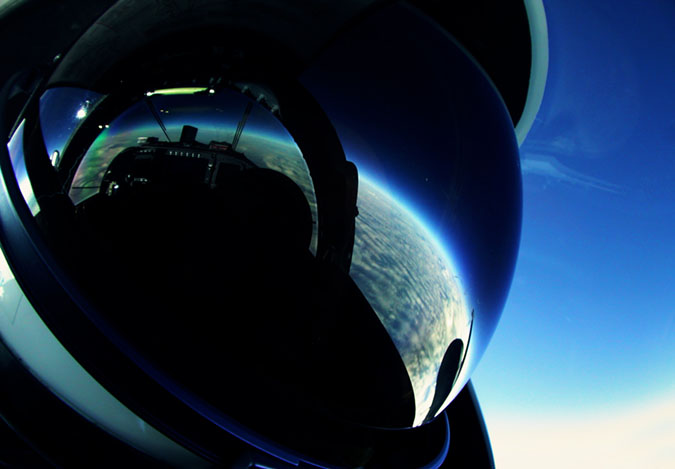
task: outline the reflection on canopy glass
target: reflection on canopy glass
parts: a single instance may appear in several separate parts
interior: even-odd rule
[[[237,127],[246,109],[246,99],[234,92],[221,91],[217,94],[213,93],[186,96],[178,94],[153,94],[151,98],[137,103],[109,124],[103,124],[103,129],[86,152],[75,173],[69,193],[75,205],[99,192],[103,178],[113,160],[125,149],[140,146],[159,146],[163,143],[180,143],[181,133],[185,125],[197,127],[196,142],[191,147],[197,147],[200,142],[208,145],[201,150],[222,151],[232,149]],[[258,167],[267,168],[280,172],[291,178],[303,191],[312,211],[314,223],[311,250],[316,254],[317,232],[316,200],[311,178],[306,164],[298,148],[278,120],[265,109],[254,107],[248,115],[235,149]],[[152,112],[157,113],[163,127],[158,124]],[[53,93],[57,90],[48,90]]]
[[[434,416],[450,403],[468,380],[495,329],[511,282],[520,233],[521,195],[517,148],[509,118],[497,90],[449,35],[414,9],[399,6],[380,10],[333,42],[302,76],[303,83],[313,93],[334,124],[348,158],[358,166],[360,177],[352,275],[394,340],[410,375],[415,395],[415,426]]]
[[[363,176],[359,180],[358,216],[356,226],[354,252],[350,274],[369,301],[392,338],[404,361],[412,382],[416,400],[415,426],[421,424],[432,408],[439,369],[447,348],[454,339],[460,338],[464,344],[468,344],[472,320],[456,268],[451,263],[443,248],[435,237],[412,212],[385,190]],[[440,409],[436,406],[430,418]],[[459,360],[455,365],[459,368]]]

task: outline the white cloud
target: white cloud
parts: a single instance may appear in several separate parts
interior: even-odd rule
[[[521,161],[521,167],[524,175],[528,174],[542,176],[562,182],[601,190],[609,192],[618,193],[621,187],[597,178],[595,178],[574,170],[561,163],[555,158],[551,156],[540,154],[533,154],[527,153]]]
[[[621,409],[612,413],[556,415],[525,416],[515,415],[486,416],[487,424],[497,469],[524,469],[545,467],[549,469],[566,468],[620,469],[624,468],[675,469],[675,394],[665,399],[639,405],[629,409]]]

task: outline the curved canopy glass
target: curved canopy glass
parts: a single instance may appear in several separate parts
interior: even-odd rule
[[[415,9],[398,4],[379,10],[339,35],[296,77],[278,77],[272,73],[226,73],[207,62],[194,69],[194,79],[170,72],[183,59],[178,52],[159,64],[169,77],[163,81],[139,79],[133,63],[113,72],[135,78],[134,86],[112,87],[94,79],[79,86],[49,85],[21,128],[27,174],[37,209],[32,213],[53,254],[72,277],[77,294],[88,298],[90,320],[113,335],[126,353],[201,402],[258,430],[269,424],[269,415],[324,415],[374,428],[411,428],[432,422],[467,383],[497,324],[511,280],[520,236],[521,190],[516,137],[507,109],[488,77],[455,40]],[[253,384],[241,390],[232,382]]]

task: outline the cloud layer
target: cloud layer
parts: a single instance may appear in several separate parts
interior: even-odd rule
[[[630,409],[621,409],[615,412],[595,415],[580,414],[564,416],[556,415],[525,416],[514,415],[486,416],[488,429],[497,467],[501,469],[524,469],[545,467],[550,469],[585,468],[631,469],[635,468],[666,469],[675,467],[675,396],[671,395],[664,399],[640,405]]]
[[[548,155],[532,153],[526,153],[521,161],[521,167],[524,175],[533,175],[542,176],[556,181],[584,187],[591,188],[613,193],[620,193],[621,187],[603,180],[589,176],[568,167],[563,164],[554,157]]]

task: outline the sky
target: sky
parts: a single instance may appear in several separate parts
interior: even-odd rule
[[[675,4],[667,1],[639,2],[595,2],[579,5],[561,0],[544,1],[549,31],[549,72],[542,105],[532,129],[520,148],[524,195],[523,228],[515,275],[500,323],[473,379],[489,432],[497,468],[558,467],[675,467],[675,254],[675,49]]]

